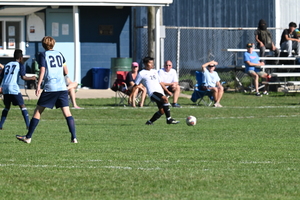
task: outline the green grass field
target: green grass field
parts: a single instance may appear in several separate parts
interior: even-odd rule
[[[71,110],[76,122],[78,144],[71,144],[66,121],[59,110],[46,109],[33,136],[31,144],[25,144],[14,138],[16,134],[27,134],[21,113],[17,107],[13,107],[1,132],[0,183],[0,199],[149,199],[300,199],[300,153],[299,122],[300,96],[285,96],[275,93],[261,98],[239,93],[225,93],[222,103],[223,108],[196,106],[188,99],[180,98],[179,102],[184,108],[171,108],[172,117],[182,122],[177,125],[167,125],[164,116],[152,126],[144,125],[157,109],[153,104],[142,108],[114,106],[114,99],[79,99],[78,103],[85,110]],[[190,127],[185,124],[185,119],[189,114],[197,117],[197,125]],[[25,101],[31,117],[37,100]]]

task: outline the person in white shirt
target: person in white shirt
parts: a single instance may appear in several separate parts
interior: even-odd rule
[[[168,90],[169,92],[165,95],[169,95],[172,96],[173,94],[173,100],[172,107],[180,107],[178,108],[182,107],[177,103],[180,92],[180,87],[178,83],[178,77],[175,69],[172,68],[172,62],[169,60],[167,60],[164,65],[164,68],[160,69],[158,73],[162,82]]]
[[[168,98],[165,96],[164,91],[168,91],[167,89],[162,83],[158,74],[157,70],[153,70],[154,60],[152,57],[146,57],[143,59],[143,63],[145,68],[141,71],[139,73],[136,79],[135,84],[138,85],[141,83],[146,87],[147,91],[148,94],[152,101],[156,103],[159,110],[153,115],[151,119],[146,122],[146,125],[153,125],[153,121],[154,122],[160,118],[165,113],[167,125],[168,124],[178,124],[179,122],[172,118],[171,117],[169,105]]]
[[[223,95],[224,91],[223,87],[220,82],[220,78],[217,72],[214,71],[216,66],[217,64],[218,66],[218,62],[214,61],[210,61],[202,65],[202,71],[204,78],[203,80],[204,84],[202,87],[211,91],[214,99],[214,107],[223,107],[220,103],[220,101]]]

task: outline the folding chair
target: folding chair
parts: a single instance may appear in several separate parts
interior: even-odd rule
[[[116,92],[115,99],[115,105],[121,105],[125,106],[128,105],[129,95],[130,97],[131,92],[128,88],[126,82],[126,77],[128,73],[128,71],[117,71],[116,73],[116,77],[117,77],[111,89]],[[140,93],[139,93],[136,98],[136,104],[138,104],[140,100]]]
[[[202,90],[201,87],[204,83],[203,77],[203,73],[198,71],[196,71],[196,77],[197,83],[194,88],[194,91],[192,95],[191,100],[192,101],[198,105],[200,105],[201,101],[205,106],[210,106],[213,102],[213,98],[212,94],[210,90]]]

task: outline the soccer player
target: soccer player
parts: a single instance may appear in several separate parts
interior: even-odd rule
[[[7,63],[1,73],[0,78],[0,84],[2,81],[2,90],[4,97],[4,105],[5,107],[2,112],[0,124],[0,129],[3,129],[3,125],[7,117],[9,111],[12,103],[15,106],[19,106],[21,110],[25,123],[27,130],[29,126],[29,118],[27,109],[25,106],[23,98],[20,92],[19,86],[18,83],[18,79],[19,75],[23,80],[27,81],[30,80],[36,80],[36,77],[29,77],[25,76],[25,68],[23,64],[23,57],[22,50],[18,49],[17,48],[14,52],[14,61]]]
[[[157,70],[153,70],[154,60],[152,57],[146,57],[143,59],[143,63],[145,68],[141,71],[139,73],[136,79],[135,84],[138,85],[141,83],[147,88],[147,92],[152,101],[156,103],[159,110],[153,115],[151,119],[146,122],[146,125],[151,125],[165,113],[167,125],[168,124],[177,124],[180,122],[171,118],[168,99],[164,94],[164,91],[168,92],[167,88],[164,85],[160,80]]]
[[[63,114],[66,119],[69,130],[71,133],[71,143],[77,143],[76,134],[75,123],[70,111],[68,99],[68,91],[65,82],[64,77],[67,71],[67,66],[63,63],[65,63],[65,58],[59,51],[53,50],[55,43],[55,39],[49,36],[45,36],[42,40],[42,45],[46,52],[40,53],[38,61],[39,62],[40,74],[39,79],[37,85],[36,92],[35,92],[37,96],[41,95],[38,100],[37,105],[35,109],[34,114],[30,122],[29,127],[27,134],[23,136],[17,135],[16,136],[17,139],[26,143],[30,143],[31,141],[32,135],[40,120],[41,115],[46,107],[52,109],[54,105],[62,110]],[[44,89],[41,94],[41,86],[43,80]]]

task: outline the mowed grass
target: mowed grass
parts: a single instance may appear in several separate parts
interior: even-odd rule
[[[239,93],[226,93],[222,102],[223,108],[196,106],[187,98],[180,98],[179,102],[184,108],[171,108],[172,117],[182,122],[177,125],[167,125],[164,116],[156,122],[154,126],[146,126],[145,123],[158,108],[152,104],[143,108],[133,108],[114,105],[114,99],[79,99],[78,104],[86,109],[72,111],[76,124],[78,144],[70,144],[70,135],[64,118],[59,110],[46,109],[33,136],[31,145],[15,140],[15,134],[27,134],[20,110],[13,106],[1,133],[0,148],[0,199],[191,199],[300,199],[300,151],[299,138],[300,96],[287,96],[275,93],[261,98]],[[185,119],[189,114],[197,117],[197,126],[190,127],[185,124]],[[35,99],[25,102],[31,117],[36,103]]]

